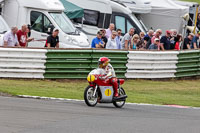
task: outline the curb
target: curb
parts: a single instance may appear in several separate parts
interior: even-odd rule
[[[153,104],[137,103],[127,103],[125,104],[130,105],[145,106],[160,107],[172,108],[187,109],[193,109],[200,110],[200,107],[183,106],[179,105],[163,105]],[[22,98],[38,99],[47,100],[52,100],[67,101],[80,102],[84,102],[84,100],[72,99],[59,98],[49,97],[34,96],[26,95],[17,95],[17,97]]]

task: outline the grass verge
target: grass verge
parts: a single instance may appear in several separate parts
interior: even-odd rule
[[[141,103],[158,104],[164,105],[169,104],[174,104],[188,106],[200,107],[200,80],[179,80],[161,81],[139,80],[127,80],[123,86],[128,96],[127,102]],[[81,80],[62,80],[58,81],[46,80],[26,80],[0,79],[0,92],[9,94],[14,95],[23,95],[40,96],[60,98],[79,99],[83,99],[84,88],[88,85],[87,81]]]

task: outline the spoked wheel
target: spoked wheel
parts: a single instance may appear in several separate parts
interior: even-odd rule
[[[94,107],[97,103],[98,98],[97,91],[95,95],[94,94],[94,88],[90,86],[88,86],[85,90],[84,94],[84,98],[85,102],[88,106]]]
[[[124,105],[126,101],[127,100],[122,100],[124,101],[115,101],[113,102],[114,106],[118,108],[122,108]],[[126,95],[125,91],[122,87],[120,88],[118,94],[119,92],[119,96],[121,96]]]

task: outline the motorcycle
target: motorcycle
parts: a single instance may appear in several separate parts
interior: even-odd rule
[[[124,84],[124,79],[118,79],[118,91],[119,97],[114,97],[114,90],[112,84],[110,84],[109,79],[101,79],[105,76],[101,75],[100,74],[98,69],[100,69],[101,68],[97,68],[90,72],[87,78],[88,82],[89,82],[89,86],[85,89],[84,96],[85,103],[89,106],[93,107],[96,106],[97,103],[113,103],[114,106],[118,108],[122,108],[125,104],[127,96],[124,89],[120,86],[123,84]]]

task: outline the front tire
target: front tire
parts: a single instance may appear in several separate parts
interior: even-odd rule
[[[122,101],[114,101],[113,104],[116,108],[122,108],[125,104],[126,100]],[[121,96],[126,95],[125,90],[121,87],[119,90],[119,96]]]
[[[84,98],[85,102],[88,106],[92,107],[96,106],[98,99],[97,91],[94,97],[93,96],[94,92],[94,88],[90,86],[88,86],[85,90],[84,94]]]

